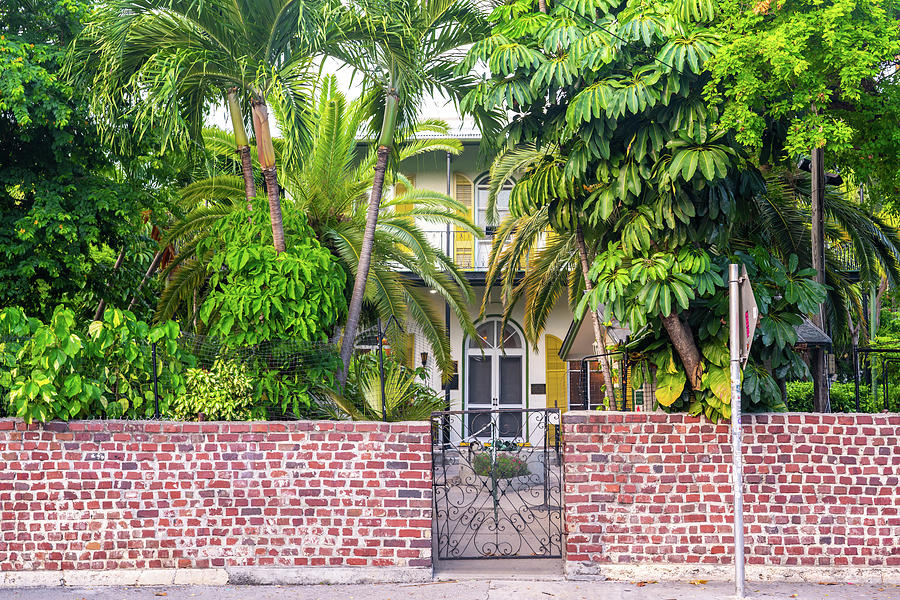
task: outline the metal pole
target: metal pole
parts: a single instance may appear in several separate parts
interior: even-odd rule
[[[156,348],[158,343],[154,342],[152,346],[153,392],[154,392],[154,414],[156,419],[160,419],[160,416],[158,386],[158,378],[157,355]]]
[[[877,332],[877,321],[878,317],[876,305],[876,288],[872,284],[869,291],[869,347],[873,345]],[[875,382],[877,378],[874,364],[871,360],[871,356],[867,354],[869,377],[869,391],[871,396],[876,397],[877,393],[875,387]]]
[[[734,525],[735,597],[739,600],[744,598],[744,542],[741,431],[741,376],[740,331],[741,316],[739,288],[739,265],[729,264],[729,305],[730,351],[731,406],[732,470],[734,506]]]
[[[380,382],[381,392],[382,414],[382,420],[387,421],[386,405],[385,382],[384,363],[383,344],[384,336],[386,332],[382,330],[381,319],[379,318],[377,322],[379,337],[379,360]]]
[[[859,397],[860,391],[860,371],[859,360],[858,347],[855,343],[853,346],[853,364],[854,372],[855,394],[855,398],[856,412],[860,412],[860,401]]]
[[[582,399],[582,410],[589,410],[589,398],[588,393],[589,379],[587,363],[587,359],[582,359],[581,364],[581,375],[582,387],[581,391]]]
[[[451,152],[446,152],[446,190],[447,196],[452,197],[451,176]],[[451,335],[451,314],[449,302],[445,301],[445,330],[449,346]],[[451,411],[450,391],[451,379],[449,377],[444,387],[445,411]],[[451,229],[449,223],[446,226],[446,254],[448,258],[452,259],[451,239]],[[450,440],[451,426],[448,420],[442,426],[443,443],[448,443]],[[457,381],[459,376],[457,367]]]

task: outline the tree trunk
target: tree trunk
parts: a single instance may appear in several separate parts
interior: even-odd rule
[[[138,293],[153,274],[158,267],[164,252],[164,250],[158,250],[156,253],[149,267],[138,286],[127,309],[131,311],[137,300]]]
[[[342,386],[346,381],[352,357],[365,291],[366,283],[371,262],[371,256],[374,243],[375,232],[390,148],[381,145],[377,151],[377,158],[372,190],[366,216],[366,223],[354,285],[341,347],[341,358],[343,362],[343,369],[339,380]]]
[[[345,384],[348,374],[364,299],[366,284],[370,266],[375,234],[386,172],[399,112],[399,98],[395,90],[391,89],[386,95],[384,114],[381,133],[378,142],[377,156],[374,172],[373,184],[366,216],[366,223],[354,285],[348,309],[348,315],[341,346],[341,356],[343,367],[338,380],[341,386]]]
[[[237,88],[232,88],[228,90],[227,100],[232,121],[237,149],[241,161],[242,177],[243,179],[248,210],[252,210],[252,200],[256,197],[255,180],[252,167],[252,161],[250,152],[249,141],[237,97]]]
[[[249,146],[239,146],[238,151],[241,160],[242,176],[244,184],[248,210],[252,210],[252,200],[256,195],[255,181],[252,166],[252,160]]]
[[[273,243],[277,252],[282,252],[286,249],[282,217],[280,197],[274,151],[269,124],[267,106],[263,100],[255,99],[252,103],[254,128],[256,137],[259,160],[266,186],[273,237]]]
[[[590,266],[588,259],[582,228],[579,224],[576,228],[576,240],[581,268],[586,290],[590,292],[593,288],[589,275]],[[615,396],[612,380],[612,371],[608,356],[599,356],[600,363],[605,385],[605,395],[611,409],[616,409]],[[599,353],[605,353],[606,345],[606,329],[601,322],[597,311],[589,310]]]
[[[873,322],[874,326],[874,330],[877,334],[877,330],[880,325],[880,319],[883,296],[888,287],[888,281],[886,277],[884,277],[880,280],[874,300],[874,305],[873,303],[874,310],[873,314],[874,318]]]
[[[94,321],[100,320],[104,314],[106,305],[105,300],[101,299],[93,317]],[[118,256],[113,268],[113,272],[117,271],[120,268],[124,258],[125,249],[123,248]]]
[[[817,271],[814,276],[815,282],[825,285],[824,238],[824,218],[825,214],[824,203],[825,185],[824,152],[823,148],[813,148],[811,152],[811,252],[812,267]],[[813,382],[813,405],[816,412],[831,412],[826,358],[824,348],[814,347],[811,353],[811,366]],[[825,306],[821,302],[812,319],[813,323],[827,333],[827,324],[825,320]]]
[[[538,0],[538,4],[539,10],[542,14],[547,12],[546,0]]]
[[[694,391],[701,388],[702,364],[699,351],[691,333],[675,312],[667,316],[660,315],[663,325],[667,332],[671,341],[685,368],[689,384]]]

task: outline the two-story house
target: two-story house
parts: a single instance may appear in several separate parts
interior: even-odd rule
[[[478,299],[469,308],[481,340],[464,335],[457,319],[447,312],[451,352],[458,369],[448,386],[442,385],[426,340],[410,325],[407,332],[409,356],[429,370],[431,387],[446,394],[450,410],[474,410],[496,408],[534,408],[557,407],[565,411],[570,407],[595,406],[603,400],[600,388],[602,377],[595,363],[582,363],[583,358],[596,354],[592,326],[574,320],[565,298],[561,298],[548,320],[545,332],[535,344],[526,340],[522,330],[524,303],[517,307],[510,321],[502,328],[499,293],[493,293],[486,304],[485,316],[480,316],[494,228],[487,218],[488,166],[478,161],[480,134],[475,128],[457,124],[448,136],[461,141],[465,150],[457,155],[434,153],[417,157],[400,165],[400,170],[417,187],[447,193],[467,207],[475,224],[487,233],[479,239],[469,233],[422,223],[432,244],[447,253],[464,272]],[[498,201],[499,223],[509,214],[508,203],[510,187],[501,191]],[[444,310],[443,302],[435,295],[440,310]],[[587,390],[583,390],[583,380],[591,381]],[[503,418],[518,419],[522,417],[510,414]],[[510,422],[508,427],[517,427],[517,423]],[[628,404],[632,394],[626,393]]]

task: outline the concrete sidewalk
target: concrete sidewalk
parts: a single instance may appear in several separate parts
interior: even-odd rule
[[[717,582],[699,583],[646,583],[509,580],[492,580],[443,581],[415,584],[321,585],[301,586],[188,586],[134,587],[69,587],[0,589],[0,599],[5,600],[721,600],[733,598],[732,584]],[[877,586],[840,584],[830,585],[803,583],[769,583],[748,585],[746,598],[756,600],[900,600],[900,586],[892,585]]]

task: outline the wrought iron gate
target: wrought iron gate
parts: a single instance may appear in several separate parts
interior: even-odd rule
[[[494,409],[488,410],[454,411],[432,413],[433,472],[435,512],[435,538],[438,559],[561,557],[563,537],[562,490],[563,479],[559,429],[560,413],[558,409]]]

